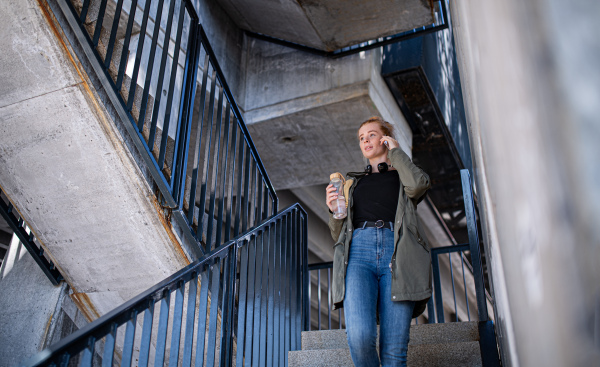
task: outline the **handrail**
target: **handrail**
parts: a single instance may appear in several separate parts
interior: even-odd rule
[[[285,365],[288,351],[300,348],[300,333],[306,324],[304,308],[307,278],[307,214],[298,203],[264,220],[258,225],[202,257],[198,260],[35,356],[25,366],[66,365],[81,352],[81,366],[91,366],[98,341],[104,340],[103,366],[118,362],[129,367],[134,346],[140,349],[139,365],[147,364],[150,348],[155,347],[155,363],[161,364],[168,354],[169,360],[177,364],[180,345],[179,335],[184,335],[183,358],[188,366],[191,361],[192,347],[196,347],[196,357],[206,358],[207,365],[214,365],[217,333],[220,325],[221,347],[220,366],[230,366],[233,358],[233,340],[237,342],[237,365],[241,366],[245,357],[255,361],[270,359],[272,365]],[[144,316],[141,340],[135,338],[138,316]],[[152,325],[156,303],[161,303],[158,329]],[[170,352],[165,351],[168,330],[171,334]],[[116,337],[121,325],[125,326],[124,337]],[[196,310],[199,315],[208,315],[208,326],[205,317],[195,320]],[[170,307],[171,294],[175,294],[175,307]],[[209,335],[207,349],[204,345],[205,330]],[[171,329],[167,324],[170,314],[173,319]],[[196,305],[198,286],[200,286],[200,300]],[[184,298],[187,298],[187,310],[184,316]],[[118,353],[122,356],[120,361],[113,361]],[[194,343],[194,332],[199,336]],[[153,331],[156,339],[152,345]],[[221,315],[220,324],[217,315]]]
[[[124,7],[122,0],[118,0],[115,7],[107,6],[107,0],[84,0],[76,7],[77,0],[55,0],[80,46],[74,50],[87,59],[135,147],[141,156],[159,192],[159,199],[177,222],[190,242],[197,244],[191,255],[196,259],[278,211],[277,196],[214,54],[191,1],[183,0],[131,1],[131,7]],[[90,11],[92,1],[100,1],[99,12]],[[134,29],[140,31],[136,42],[132,42]],[[142,16],[136,22],[135,13]],[[117,35],[119,29],[125,33]],[[111,25],[106,19],[113,19]]]

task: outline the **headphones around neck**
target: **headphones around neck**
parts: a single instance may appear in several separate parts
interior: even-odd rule
[[[377,165],[377,167],[380,173],[384,173],[388,171],[389,167],[387,163],[386,162],[382,162]],[[370,174],[372,173],[372,167],[369,163],[369,165],[367,165],[365,169],[365,173]]]

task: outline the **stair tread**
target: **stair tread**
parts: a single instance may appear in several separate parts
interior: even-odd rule
[[[478,341],[479,339],[478,326],[477,322],[456,322],[458,323],[431,324],[415,325],[411,326],[410,345],[452,343]],[[303,350],[333,349],[348,349],[345,329],[338,329],[334,330],[308,331],[302,333],[302,346]]]
[[[429,344],[409,345],[407,358],[408,362],[408,366],[414,367],[463,366],[482,366],[479,345],[477,341],[464,342],[435,344]],[[324,349],[322,350],[312,350],[290,351],[288,355],[288,363],[289,367],[302,366],[318,367],[325,366],[353,366],[350,355],[349,349]]]

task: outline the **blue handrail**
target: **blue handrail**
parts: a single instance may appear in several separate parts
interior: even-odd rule
[[[307,214],[298,203],[264,220],[258,225],[212,251],[188,266],[35,356],[24,365],[29,366],[67,365],[78,360],[81,366],[91,366],[95,355],[103,342],[102,364],[107,365],[117,364],[131,366],[133,350],[139,350],[138,365],[145,365],[149,362],[150,350],[154,349],[155,363],[162,365],[166,357],[176,366],[181,348],[184,365],[190,365],[194,349],[197,362],[213,366],[217,357],[221,366],[230,366],[234,357],[240,367],[246,359],[261,364],[268,359],[270,365],[286,365],[287,351],[300,349],[300,334],[306,324],[304,308],[308,278],[307,259]],[[158,311],[158,326],[152,323]],[[166,340],[171,339],[170,349],[166,350]],[[235,340],[237,347],[236,355],[232,352]],[[220,356],[216,355],[218,342],[220,345]],[[205,332],[209,341],[205,346]],[[171,307],[172,298],[176,303]],[[120,361],[114,359],[120,355]]]

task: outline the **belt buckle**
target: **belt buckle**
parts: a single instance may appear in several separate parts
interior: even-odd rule
[[[376,228],[383,228],[385,224],[386,223],[382,220],[377,220],[375,223]]]

